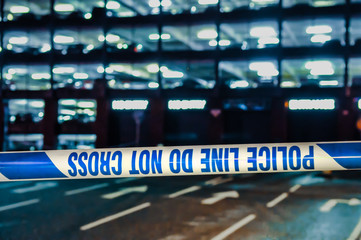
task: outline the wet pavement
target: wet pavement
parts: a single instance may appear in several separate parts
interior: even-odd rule
[[[215,176],[110,179],[92,180],[79,180],[16,182],[0,183],[0,239],[127,239],[156,239],[160,240],[207,239],[217,240],[228,239],[336,239],[361,239],[361,172],[356,172],[334,173],[331,178],[318,173],[291,173]]]

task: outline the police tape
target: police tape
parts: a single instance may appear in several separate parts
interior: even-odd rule
[[[0,181],[25,180],[105,178],[142,176],[161,176],[246,173],[273,172],[315,171],[336,170],[352,170],[361,169],[361,141],[355,142],[292,143],[266,144],[222,145],[198,146],[164,147],[134,148],[75,150],[35,151],[29,152],[8,152],[0,153]]]

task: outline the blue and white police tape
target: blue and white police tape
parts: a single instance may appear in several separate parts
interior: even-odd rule
[[[100,178],[146,176],[200,175],[207,174],[224,174],[272,172],[313,171],[336,170],[350,170],[361,169],[361,142],[326,142],[322,143],[291,143],[269,144],[223,145],[199,146],[163,147],[108,149],[43,151],[23,152],[10,152],[0,153],[0,181],[21,180]]]

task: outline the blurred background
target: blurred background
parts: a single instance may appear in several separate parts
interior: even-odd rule
[[[361,0],[35,0],[0,0],[0,151],[6,151],[173,145],[185,145],[360,140],[361,122]],[[74,180],[62,181],[58,180],[11,182],[0,183],[0,239],[127,239],[161,240],[208,239],[301,239],[359,239],[361,235],[361,189],[360,172],[345,171],[337,173],[301,172],[270,174],[244,174],[225,176],[207,176]]]
[[[355,140],[361,138],[359,133],[361,70],[361,0],[132,0],[91,0],[87,1],[67,0],[3,0],[1,4],[0,60],[1,88],[0,99],[0,150],[25,150],[167,145],[304,141]]]

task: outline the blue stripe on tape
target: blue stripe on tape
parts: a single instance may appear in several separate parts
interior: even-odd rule
[[[322,144],[316,144],[332,157],[338,164],[347,169],[360,169],[361,167],[361,143],[326,143]]]
[[[9,179],[23,179],[58,178],[67,178],[61,171],[60,172],[50,159],[45,152],[30,152],[28,153],[0,153],[0,173]]]

